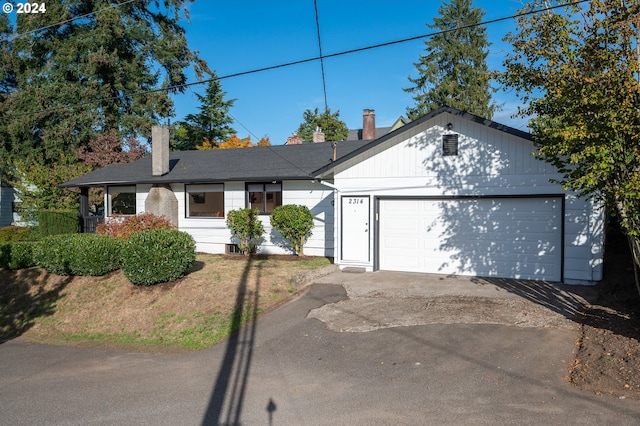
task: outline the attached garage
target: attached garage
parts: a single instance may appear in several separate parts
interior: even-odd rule
[[[537,197],[503,197],[423,198],[379,199],[378,253],[379,269],[383,270],[494,277],[562,281],[562,233],[563,199],[557,196],[541,196]]]
[[[519,279],[529,279],[576,284],[590,284],[603,279],[604,209],[597,200],[580,197],[561,186],[562,176],[555,167],[535,156],[536,147],[529,133],[444,106],[346,155],[319,172],[318,178],[335,189],[336,245],[336,263],[342,268],[363,268],[367,271],[382,270]]]

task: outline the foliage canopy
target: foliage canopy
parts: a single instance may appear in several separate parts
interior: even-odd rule
[[[202,144],[205,140],[212,141],[225,140],[237,132],[231,126],[234,120],[229,114],[229,110],[233,105],[236,99],[226,100],[224,98],[226,94],[222,89],[221,84],[215,73],[212,73],[213,78],[208,84],[206,90],[205,95],[195,94],[200,104],[198,114],[190,114],[186,116],[184,121],[178,122],[174,136],[174,150],[194,150],[198,144]]]
[[[303,123],[301,123],[297,131],[298,135],[306,142],[313,142],[313,134],[318,128],[324,133],[326,141],[342,141],[347,139],[348,135],[348,127],[339,117],[339,110],[332,114],[329,108],[321,114],[317,107],[313,110],[307,109],[303,114]]]
[[[64,0],[48,3],[46,14],[18,14],[14,29],[6,14],[0,15],[0,114],[0,156],[3,160],[2,168],[18,181],[22,181],[21,198],[26,209],[49,208],[77,208],[77,196],[57,190],[56,185],[90,170],[78,161],[75,153],[82,147],[88,147],[94,136],[115,129],[121,142],[128,136],[145,136],[150,134],[151,126],[172,115],[170,94],[182,91],[187,79],[186,69],[192,67],[198,77],[210,73],[206,63],[188,48],[181,20],[188,17],[187,5],[191,0],[141,0],[133,2],[97,2],[89,0]],[[34,187],[43,194],[34,193]]]
[[[429,28],[438,32],[425,41],[425,52],[414,65],[418,72],[418,77],[408,77],[413,86],[402,90],[412,94],[415,105],[406,109],[408,118],[414,120],[441,106],[448,106],[486,118],[491,119],[496,108],[491,99],[490,73],[486,61],[490,44],[487,39],[486,28],[480,24],[484,15],[483,9],[472,7],[472,0],[451,0],[442,4],[438,10],[439,16],[434,18],[434,24],[425,24]]]
[[[276,207],[271,214],[270,221],[272,225],[285,239],[289,241],[295,253],[300,256],[304,255],[304,245],[309,237],[312,235],[312,229],[314,225],[313,219],[313,215],[307,206],[290,204]]]
[[[538,146],[538,154],[558,168],[563,175],[563,185],[583,195],[592,195],[601,199],[620,216],[623,228],[628,233],[640,235],[640,109],[639,58],[636,49],[640,17],[640,4],[636,2],[614,2],[594,0],[587,6],[569,6],[552,12],[518,17],[518,33],[508,35],[506,39],[514,45],[514,52],[505,59],[506,72],[501,75],[501,81],[508,86],[515,88],[524,105],[518,113],[523,116],[531,116],[530,126]],[[537,1],[526,5],[524,12],[541,7],[545,2]]]

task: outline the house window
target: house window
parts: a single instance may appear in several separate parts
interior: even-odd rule
[[[210,217],[224,218],[224,184],[199,184],[197,185],[186,185],[186,217]]]
[[[282,187],[281,183],[261,184],[253,184],[247,184],[247,190],[248,204],[251,209],[256,209],[260,210],[261,214],[269,214],[277,207],[282,205]]]
[[[108,188],[108,215],[136,215],[136,190],[135,186],[113,186]]]
[[[448,134],[443,136],[443,156],[453,156],[458,155],[458,134]]]

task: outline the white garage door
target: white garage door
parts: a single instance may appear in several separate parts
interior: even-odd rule
[[[545,198],[416,199],[380,200],[379,219],[379,269],[386,270],[494,277],[561,281],[561,242],[562,200],[558,197]]]

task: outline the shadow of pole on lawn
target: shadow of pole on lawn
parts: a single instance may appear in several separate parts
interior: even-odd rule
[[[248,258],[237,291],[235,306],[230,327],[231,333],[227,340],[227,344],[223,358],[203,421],[201,425],[239,425],[253,353],[253,345],[255,338],[259,299],[259,289],[261,274],[261,268],[257,267],[257,274],[253,294],[249,286],[249,279],[254,259]],[[242,327],[243,322],[249,323],[246,327]]]

